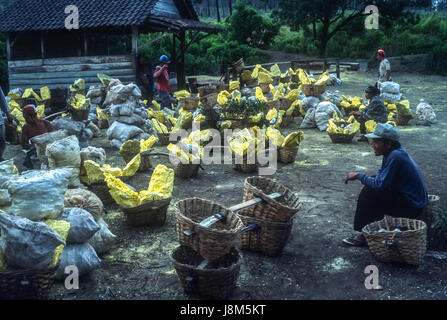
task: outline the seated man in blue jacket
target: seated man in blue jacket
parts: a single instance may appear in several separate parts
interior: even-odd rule
[[[400,135],[398,130],[389,124],[378,123],[373,133],[365,135],[368,139],[372,139],[372,146],[376,156],[383,156],[382,165],[375,177],[371,177],[357,172],[349,172],[345,180],[345,184],[352,180],[360,180],[364,187],[359,195],[354,222],[354,230],[361,232],[363,227],[370,223],[383,219],[385,215],[414,219],[422,213],[423,209],[429,202],[421,171],[412,158],[398,142]],[[343,240],[345,244],[357,246],[366,246],[364,235],[360,234]]]

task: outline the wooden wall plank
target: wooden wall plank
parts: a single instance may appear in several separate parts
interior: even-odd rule
[[[69,78],[76,77],[79,78],[92,77],[96,77],[98,73],[104,73],[112,77],[117,77],[125,75],[129,75],[134,73],[134,69],[123,69],[111,70],[103,69],[101,70],[86,71],[76,72],[63,72],[41,73],[27,73],[23,74],[19,73],[10,73],[10,80],[33,79],[46,79]]]
[[[131,55],[123,55],[121,56],[91,56],[75,57],[57,58],[43,59],[21,60],[9,61],[8,64],[9,67],[24,67],[31,66],[54,65],[59,65],[82,64],[96,64],[107,63],[126,62],[130,62],[134,63],[134,57]]]
[[[23,74],[30,73],[44,73],[67,72],[71,72],[97,70],[97,72],[104,70],[134,69],[134,64],[130,62],[120,62],[118,63],[96,64],[88,64],[66,65],[45,66],[31,67],[13,67],[9,68],[10,72],[15,73]]]

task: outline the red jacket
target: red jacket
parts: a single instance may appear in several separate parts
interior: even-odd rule
[[[158,90],[170,93],[171,91],[169,78],[169,74],[167,69],[164,69],[162,73],[157,77],[154,76],[155,80],[158,84],[157,90],[158,88]],[[157,66],[155,70],[155,72],[159,71],[161,68],[161,66]]]

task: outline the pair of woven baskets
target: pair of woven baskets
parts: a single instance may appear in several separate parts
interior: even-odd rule
[[[171,197],[166,199],[162,199],[149,201],[140,205],[140,206],[130,208],[126,208],[122,207],[122,210],[126,217],[126,220],[129,226],[134,227],[138,227],[150,225],[151,226],[160,226],[164,224],[166,220],[166,216],[169,205],[171,201]]]
[[[41,270],[24,269],[22,270],[16,270],[0,271],[0,300],[20,300],[24,299],[29,300],[42,300],[47,299],[50,290],[53,284],[56,271],[58,266]]]
[[[243,202],[257,198],[261,198],[263,202],[244,210],[240,211],[238,214],[245,226],[255,223],[257,228],[251,231],[242,233],[240,237],[240,249],[257,252],[269,256],[275,256],[281,253],[289,238],[292,228],[294,215],[300,210],[301,206],[298,196],[286,187],[270,179],[261,177],[250,177],[245,180]],[[282,197],[278,199],[273,199],[267,195],[278,192],[283,193]]]
[[[294,163],[298,152],[299,147],[298,146],[296,147],[287,147],[281,148],[279,149],[278,158],[279,162],[286,164]]]
[[[182,285],[186,293],[191,294],[195,294],[206,297],[216,299],[224,299],[230,296],[236,286],[240,271],[241,261],[241,257],[237,250],[233,247],[227,254],[212,262],[211,266],[204,269],[197,268],[202,259],[198,253],[188,247],[180,246],[175,250],[171,256],[171,260],[176,270]]]
[[[404,218],[394,218],[386,215],[383,220],[369,224],[362,229],[370,250],[376,259],[383,262],[390,262],[403,263],[411,265],[420,265],[426,253],[427,241],[427,227],[424,221]],[[399,232],[393,231],[396,227],[404,230]],[[384,232],[379,232],[380,229],[384,229]]]

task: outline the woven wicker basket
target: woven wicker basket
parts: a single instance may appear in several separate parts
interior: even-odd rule
[[[425,222],[427,226],[427,232],[430,232],[430,229],[433,221],[434,215],[433,213],[435,208],[439,206],[440,204],[440,197],[436,195],[428,195],[429,201],[428,205],[424,208],[422,213],[418,218],[418,220],[421,220]]]
[[[205,259],[212,261],[228,254],[233,246],[239,231],[243,226],[239,217],[233,212],[220,205],[213,202],[197,198],[189,198],[175,203],[175,214],[177,222],[177,232],[180,244],[186,246],[190,247],[196,251]],[[226,216],[225,222],[218,222],[207,228],[200,225],[201,221],[216,213],[220,213]],[[189,230],[194,233],[188,236],[184,232]]]
[[[249,79],[244,82],[246,87],[256,87],[258,84],[258,79],[256,78],[251,78]]]
[[[243,250],[255,251],[268,256],[275,256],[279,254],[287,243],[293,224],[293,218],[286,222],[273,222],[242,215],[244,211],[241,211],[240,217],[245,226],[253,223],[257,225],[257,229],[241,233],[240,238],[240,248]]]
[[[293,116],[289,116],[285,115],[282,117],[282,121],[280,125],[280,128],[285,128],[289,126],[293,121]]]
[[[209,86],[204,86],[198,87],[198,90],[200,98],[202,98],[206,96],[211,94],[216,93],[217,89],[216,86],[212,85],[207,85]]]
[[[279,162],[287,164],[295,162],[296,156],[298,152],[298,147],[293,147],[289,148],[285,147],[286,148],[280,148],[279,151]]]
[[[250,173],[257,172],[258,168],[258,164],[256,159],[255,158],[255,163],[251,163],[254,161],[251,157],[244,156],[242,159],[242,163],[235,163],[237,162],[241,162],[239,158],[235,158],[235,156],[233,153],[233,161],[235,162],[233,166],[234,169],[246,173]]]
[[[159,133],[157,134],[159,139],[158,144],[162,146],[166,146],[170,144],[170,133]]]
[[[194,110],[198,108],[199,103],[200,99],[199,98],[191,97],[187,97],[185,98],[181,98],[180,101],[181,104],[183,109],[186,110]]]
[[[282,83],[286,84],[291,82],[291,77],[289,76],[284,76],[286,77],[281,77],[280,79],[280,83]]]
[[[351,143],[355,135],[355,133],[353,134],[335,133],[329,133],[328,131],[328,134],[333,144],[334,143]]]
[[[234,63],[233,62],[232,66],[238,73],[245,69],[245,64],[243,60],[243,58],[240,59]]]
[[[318,97],[323,93],[326,91],[326,85],[305,84],[302,84],[302,89],[305,95],[308,96],[314,96]]]
[[[0,300],[9,300],[28,299],[39,300],[48,298],[48,294],[54,282],[54,277],[58,266],[57,266],[43,270],[32,270],[28,269],[24,270],[9,270],[0,272]]]
[[[411,114],[410,115],[406,115],[399,113],[397,113],[396,120],[396,125],[402,126],[406,126],[411,119],[413,118]]]
[[[201,95],[200,101],[201,101],[203,106],[206,107],[212,107],[216,105],[218,100],[218,93],[212,93],[210,94],[202,97]]]
[[[268,83],[260,83],[259,86],[261,89],[263,94],[266,94],[270,92],[270,84]]]
[[[267,101],[266,103],[268,110],[275,108],[278,110],[280,106],[280,101],[278,100],[270,100],[272,101]]]
[[[196,177],[199,169],[199,164],[184,164],[180,163],[175,167],[174,172],[175,176],[178,177],[187,179]]]
[[[427,234],[427,226],[423,221],[404,218],[395,218],[386,216],[383,220],[369,224],[362,229],[370,250],[377,260],[384,262],[391,262],[404,263],[412,265],[420,265],[425,255],[427,242],[426,238]],[[400,232],[393,232],[395,227],[405,227],[409,230]],[[382,227],[387,232],[378,232]]]
[[[214,84],[212,84],[216,86],[216,92],[218,93],[222,91],[229,91],[229,84],[224,83],[220,82]]]
[[[300,112],[300,107],[297,105],[294,110],[292,114],[293,117],[297,117],[302,116]]]
[[[205,297],[217,299],[224,299],[229,297],[236,286],[240,271],[240,267],[242,258],[236,249],[232,247],[228,254],[213,262],[209,268],[199,269],[196,267],[201,263],[202,259],[196,252],[189,248],[184,246],[180,246],[175,250],[171,256],[171,260],[175,268],[185,292],[188,294],[194,294]]]
[[[290,100],[286,98],[282,97],[280,97],[279,100],[280,101],[280,105],[279,109],[282,110],[288,110],[291,106],[293,102],[293,101]]]
[[[83,121],[88,120],[88,118],[90,110],[88,109],[81,109],[83,110],[71,108],[70,107],[69,111],[71,114],[71,116],[72,120],[77,121]]]
[[[138,227],[150,225],[151,226],[160,226],[164,224],[166,220],[166,215],[169,205],[171,201],[171,197],[166,199],[162,199],[150,201],[146,202],[139,206],[131,208],[121,208],[126,217],[127,224],[133,227]]]
[[[150,150],[141,153],[141,161],[140,166],[138,170],[139,173],[150,171],[148,170],[152,169],[152,165],[150,157]]]
[[[109,128],[109,124],[108,120],[104,119],[99,119],[98,122],[98,128],[101,129],[107,129]]]
[[[250,177],[245,180],[244,189],[243,202],[259,197],[265,201],[241,212],[242,215],[253,217],[266,221],[279,222],[287,222],[299,211],[301,204],[297,195],[293,193],[290,189],[270,179],[261,177]],[[284,196],[278,199],[271,199],[268,195],[277,192],[284,194]]]
[[[89,185],[89,189],[102,201],[104,205],[108,205],[116,203],[115,202],[115,201],[110,194],[109,189],[105,181],[100,181],[102,182],[96,182],[92,183]]]

